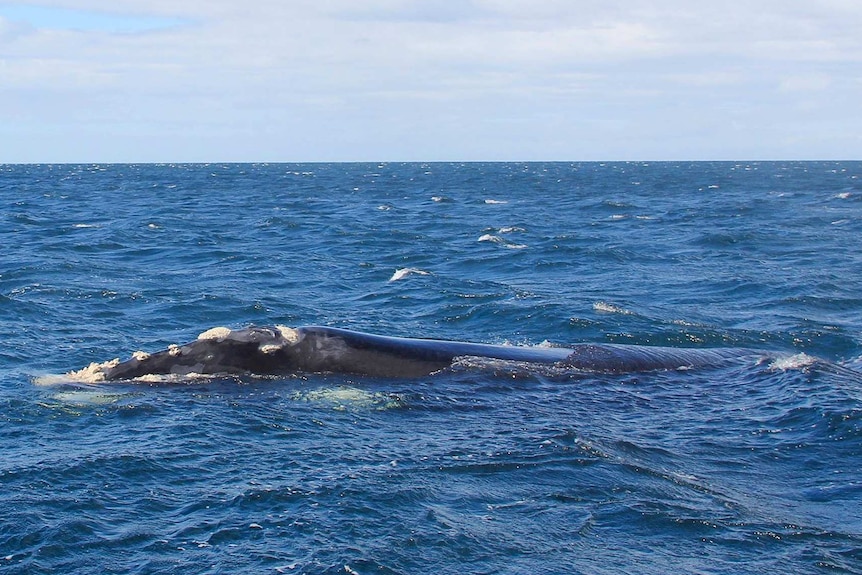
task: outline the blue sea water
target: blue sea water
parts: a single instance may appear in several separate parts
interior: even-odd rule
[[[693,163],[508,163],[109,165],[4,165],[0,173],[0,573],[566,573],[711,574],[862,573],[862,162],[697,162]],[[683,347],[738,346],[777,351],[784,359],[704,369],[615,375],[535,372],[505,365],[492,369],[462,365],[424,378],[392,379],[330,374],[208,379],[174,383],[82,384],[60,375],[92,363],[191,340],[211,326],[322,324],[387,334],[522,345],[612,342]]]

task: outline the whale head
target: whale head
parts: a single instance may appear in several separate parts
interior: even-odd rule
[[[297,330],[283,326],[270,327],[252,327],[236,330],[221,327],[208,330],[200,335],[195,341],[182,345],[171,345],[165,350],[150,354],[137,352],[126,362],[109,362],[100,366],[101,380],[135,379],[150,375],[229,374],[258,373],[283,373],[290,370],[294,363],[291,359],[293,349],[302,337]]]

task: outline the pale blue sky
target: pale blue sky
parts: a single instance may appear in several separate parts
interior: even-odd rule
[[[818,159],[862,159],[862,3],[858,0],[727,0],[711,3],[682,0],[244,0],[52,0],[10,3],[0,2],[0,162],[79,162],[505,160]]]

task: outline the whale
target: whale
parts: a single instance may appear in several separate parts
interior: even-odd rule
[[[182,345],[173,345],[155,353],[135,352],[130,359],[95,363],[69,374],[81,380],[96,381],[132,380],[157,376],[220,375],[287,375],[301,373],[339,373],[379,377],[416,377],[429,375],[451,367],[460,358],[477,358],[562,367],[573,371],[616,374],[665,370],[680,370],[724,365],[731,361],[745,358],[764,359],[765,352],[739,348],[682,348],[601,343],[583,343],[562,347],[498,345],[434,339],[395,337],[324,326],[291,327],[276,325],[235,329],[216,327],[201,333],[196,340]]]

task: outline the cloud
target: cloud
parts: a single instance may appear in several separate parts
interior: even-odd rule
[[[796,75],[792,75],[782,78],[780,81],[778,89],[783,92],[795,93],[796,92],[826,92],[833,84],[831,77],[825,74],[819,73],[811,73],[813,74]]]
[[[666,156],[736,155],[735,148],[761,151],[757,155],[789,154],[758,134],[778,113],[797,114],[803,99],[808,115],[845,114],[847,135],[835,139],[859,147],[849,133],[862,127],[848,104],[861,95],[859,83],[847,80],[862,60],[862,4],[839,0],[694,3],[677,0],[628,1],[426,0],[289,0],[205,1],[141,0],[46,0],[37,19],[23,3],[16,16],[0,9],[0,137],[19,144],[0,144],[0,157],[72,157],[85,147],[115,159],[431,159],[584,158],[600,151],[608,157],[647,157],[658,143]],[[32,134],[54,134],[50,148]],[[813,121],[799,122],[800,143]],[[826,150],[797,152],[805,156],[830,153]],[[831,90],[837,106],[825,98]]]

